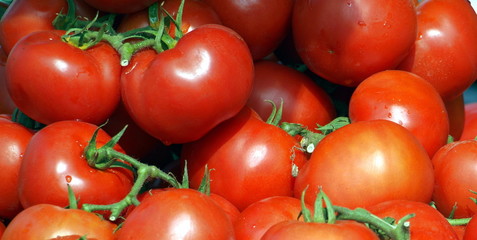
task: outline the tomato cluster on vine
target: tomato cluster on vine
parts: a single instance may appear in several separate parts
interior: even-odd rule
[[[477,13],[468,0],[367,0],[269,0],[249,1],[227,0],[44,0],[0,0],[2,15],[0,22],[0,167],[0,239],[264,239],[454,239],[467,240],[477,237],[477,124],[477,105],[468,99],[477,76]]]

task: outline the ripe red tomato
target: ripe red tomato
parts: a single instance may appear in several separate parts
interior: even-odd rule
[[[413,72],[427,80],[433,85],[444,99],[450,99],[460,96],[477,78],[477,40],[477,15],[467,0],[424,0],[416,7],[417,15],[418,35],[413,49],[399,67],[401,69]]]
[[[118,167],[101,170],[91,167],[85,158],[84,151],[97,126],[88,123],[76,121],[59,121],[51,124],[40,130],[32,137],[24,155],[19,175],[19,186],[18,190],[22,206],[26,208],[41,203],[48,203],[63,207],[68,205],[67,183],[70,185],[81,207],[82,203],[95,204],[111,204],[117,202],[126,196],[131,189],[133,180],[132,172],[124,168]],[[97,147],[100,147],[110,140],[110,136],[100,129],[97,138]],[[123,151],[117,144],[114,149]]]
[[[268,124],[261,120],[257,114],[246,106],[240,113],[233,118],[219,125],[198,141],[184,144],[181,153],[181,162],[187,161],[187,166],[189,170],[189,178],[191,186],[195,188],[199,186],[206,167],[212,170],[210,174],[210,191],[222,196],[234,204],[240,210],[261,199],[273,196],[293,196],[294,177],[292,175],[292,169],[295,165],[299,170],[306,160],[306,155],[299,149],[299,144],[294,138],[278,127]]]
[[[58,13],[62,11],[65,13],[67,9],[67,0],[44,0],[40,1],[34,0],[15,0],[10,4],[0,21],[0,43],[2,47],[7,54],[8,55],[15,44],[23,37],[33,32],[47,30],[54,30],[52,22],[56,17]],[[97,12],[90,7],[85,5],[82,0],[75,0],[75,4],[77,7],[77,16],[84,16],[92,20],[96,13]]]
[[[224,0],[203,0],[207,3],[216,11],[224,25],[233,29],[241,36],[242,36],[249,47],[254,60],[258,60],[264,58],[275,50],[284,38],[290,26],[291,17],[293,6],[293,0],[264,0],[246,1]]]
[[[4,232],[6,227],[4,223],[1,221],[0,222],[0,238],[2,238]]]
[[[44,124],[49,124],[56,121],[77,119],[96,124],[102,124],[114,111],[120,99],[120,80],[121,68],[119,64],[119,56],[113,48],[105,43],[101,43],[85,51],[61,41],[62,31],[39,31],[31,34],[19,41],[8,57],[6,69],[7,73],[7,86],[11,97],[19,109],[28,116],[35,120]]]
[[[370,229],[363,224],[358,223],[354,221],[350,221],[346,220],[338,221],[334,224],[320,223],[306,222],[293,220],[281,222],[273,226],[263,235],[262,240],[269,240],[278,239],[289,240],[293,239],[310,240],[320,239],[341,240],[349,239],[364,240],[379,240],[378,236]]]
[[[155,0],[83,0],[88,4],[96,9],[106,12],[123,14],[136,12],[146,8],[155,2]]]
[[[2,240],[23,240],[46,239],[58,239],[58,237],[74,235],[87,236],[87,239],[93,239],[110,240],[114,239],[113,232],[117,226],[110,222],[102,219],[93,213],[88,212],[78,209],[65,209],[56,205],[46,204],[39,204],[24,210],[15,217],[8,225],[3,235]]]
[[[199,0],[187,0],[184,6],[182,18],[182,23],[183,27],[187,27],[185,32],[189,32],[195,29],[199,26],[206,24],[221,24],[220,18],[214,10],[207,4]],[[149,26],[148,10],[144,10],[126,15],[124,17],[121,21],[118,27],[118,32],[126,32],[126,31],[138,28]],[[177,13],[181,0],[162,0],[162,7],[174,17],[176,17]]]
[[[477,215],[474,215],[465,228],[464,237],[463,235],[463,240],[471,240],[475,239],[475,236],[477,236]]]
[[[336,111],[331,99],[325,91],[315,83],[306,75],[292,68],[270,61],[260,61],[255,63],[255,75],[252,94],[248,100],[247,105],[256,111],[262,119],[267,119],[272,111],[272,105],[264,100],[271,100],[278,104],[283,100],[283,110],[282,121],[302,124],[311,130],[317,129],[317,124],[325,125],[331,121],[336,117]]]
[[[349,117],[352,122],[363,121],[375,119],[383,119],[395,122],[403,126],[411,132],[420,142],[426,150],[430,157],[441,147],[446,144],[449,133],[449,120],[445,105],[441,97],[432,85],[417,75],[409,72],[396,70],[388,70],[374,74],[362,82],[356,89],[352,95],[349,105]]]
[[[234,239],[233,227],[225,212],[208,196],[193,189],[168,189],[170,190],[158,192],[147,197],[131,212],[125,220],[121,228],[116,232],[116,240],[133,239],[140,239],[144,240],[155,239],[176,239],[219,240]]]
[[[137,124],[151,135],[159,139],[167,145],[174,143],[183,143],[197,140],[218,124],[223,121],[232,117],[244,107],[252,89],[253,73],[253,62],[245,42],[234,32],[230,29],[220,25],[208,24],[199,27],[183,36],[174,48],[158,54],[151,50],[142,51],[134,55],[131,62],[123,71],[121,84],[123,100],[128,111]]]
[[[414,212],[415,216],[409,219],[410,227],[410,239],[415,240],[426,240],[430,239],[437,240],[457,240],[458,238],[452,227],[445,217],[437,210],[426,203],[406,200],[393,200],[382,202],[367,208],[371,213],[381,218],[388,217],[394,218],[396,221],[409,214]]]
[[[292,29],[296,48],[303,61],[311,71],[334,83],[349,86],[356,86],[362,81],[374,73],[396,67],[410,51],[416,37],[417,22],[414,4],[409,0],[382,1],[378,0],[350,0],[346,1],[326,0],[322,1],[296,0],[293,14]]]
[[[7,219],[11,219],[23,209],[18,196],[19,171],[26,148],[33,134],[32,132],[23,126],[6,119],[0,118],[0,168],[3,172],[0,176],[0,218]]]
[[[444,103],[445,104],[449,119],[449,133],[455,140],[459,140],[460,139],[463,132],[465,121],[465,104],[463,95],[461,95],[453,99],[445,100]]]
[[[477,102],[473,102],[475,103],[469,103],[465,104],[464,108],[465,114],[464,126],[460,140],[464,140],[475,139],[477,136]]]
[[[271,196],[273,197],[266,198],[253,203],[243,210],[238,217],[234,225],[235,234],[236,240],[259,240],[270,227],[282,221],[297,220],[300,215],[302,209],[300,200],[296,198],[287,196]]]
[[[433,199],[438,210],[442,212],[445,216],[449,216],[454,206],[457,207],[454,213],[454,218],[472,217],[477,211],[477,205],[471,199],[477,196],[470,191],[477,191],[477,140],[462,140],[447,144],[436,153],[432,160],[435,170],[435,183]]]
[[[351,208],[366,207],[383,201],[395,199],[405,199],[426,202],[431,200],[434,183],[432,164],[428,155],[415,137],[407,130],[399,124],[386,120],[372,120],[352,123],[341,128],[326,136],[316,147],[309,160],[300,171],[295,181],[295,197],[299,197],[307,185],[312,193],[306,195],[306,203],[313,204],[320,185],[335,205]]]
[[[6,82],[6,70],[5,72],[6,64],[6,60],[7,58],[3,50],[0,45],[0,114],[12,114],[16,106],[15,105],[8,92]]]

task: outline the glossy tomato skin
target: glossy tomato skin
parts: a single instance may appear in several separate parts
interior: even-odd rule
[[[477,140],[462,140],[447,144],[436,153],[432,160],[434,166],[435,176],[435,183],[433,199],[438,210],[442,212],[444,216],[449,216],[455,204],[457,207],[454,213],[454,218],[472,217],[477,211],[477,205],[470,199],[476,196],[471,191],[477,190],[477,173],[476,169],[477,159]]]
[[[430,82],[437,90],[444,99],[450,99],[460,96],[477,78],[477,46],[473,43],[477,42],[477,16],[471,6],[469,1],[463,0],[427,0],[422,2],[417,6],[418,30],[418,34],[412,51],[400,65],[399,69],[410,71],[422,77]]]
[[[464,140],[475,139],[477,136],[477,103],[466,103],[464,107],[465,114],[464,127],[461,135],[460,140]]]
[[[296,48],[303,61],[311,71],[334,83],[347,86],[357,86],[360,82],[374,73],[396,67],[410,51],[416,37],[417,22],[414,4],[409,0],[388,1],[384,3],[380,0],[366,1],[359,0],[347,1],[340,1],[330,0],[322,1],[296,0],[294,9],[292,23],[293,34]]]
[[[142,51],[133,56],[131,63],[123,70],[121,82],[122,92],[122,98],[127,110],[139,126],[151,135],[159,139],[166,144],[191,142],[200,138],[219,123],[234,116],[244,107],[252,90],[253,74],[253,62],[245,42],[234,32],[230,29],[217,24],[207,24],[199,27],[183,36],[174,48],[158,54],[151,50]]]
[[[394,122],[386,120],[371,120],[352,123],[341,128],[326,136],[316,147],[309,160],[298,174],[295,184],[295,197],[300,197],[303,190],[308,186],[311,193],[306,195],[306,202],[312,205],[320,185],[335,205],[351,208],[366,207],[386,200],[399,199],[406,199],[424,202],[430,202],[434,184],[434,179],[432,165],[429,157],[418,141],[408,130]]]
[[[24,210],[20,213],[10,222],[5,231],[2,240],[24,240],[47,239],[58,239],[56,237],[74,235],[87,236],[87,239],[99,239],[110,240],[114,239],[113,232],[116,228],[115,224],[102,219],[93,213],[88,212],[78,209],[67,209],[57,206],[49,204],[39,204]]]
[[[219,125],[198,141],[184,144],[181,153],[181,162],[187,162],[191,187],[199,187],[206,165],[208,169],[213,169],[210,174],[210,188],[211,192],[221,195],[235,205],[240,210],[261,199],[273,196],[293,196],[294,177],[292,175],[293,164],[299,169],[304,164],[306,157],[295,139],[280,128],[263,122],[254,111],[246,107],[233,118]]]
[[[267,56],[275,50],[284,38],[290,26],[291,17],[293,6],[293,0],[262,0],[254,1],[248,0],[244,1],[226,0],[203,0],[207,3],[216,11],[224,25],[233,29],[243,37],[250,49],[254,60],[259,60]]]
[[[156,0],[84,0],[87,4],[99,10],[110,13],[114,13],[123,14],[136,12],[146,8],[153,4]]]
[[[426,150],[430,157],[441,147],[446,144],[449,133],[449,119],[445,105],[442,99],[434,87],[429,83],[417,75],[409,72],[396,70],[387,70],[372,75],[363,81],[356,89],[353,93],[349,105],[349,117],[352,122],[363,121],[375,119],[383,119],[395,122],[403,126],[411,132],[420,142]]]
[[[67,7],[67,1],[63,0],[44,0],[40,1],[32,0],[15,0],[7,9],[0,21],[0,43],[7,54],[8,55],[15,44],[23,37],[35,31],[54,30],[52,22],[60,11],[66,12]],[[91,7],[85,5],[82,0],[76,0],[74,1],[77,8],[77,16],[83,16],[92,19],[96,13]]]
[[[271,196],[273,197],[266,198],[253,203],[243,210],[238,217],[234,225],[234,228],[236,240],[259,240],[269,228],[278,223],[283,221],[296,220],[299,218],[302,209],[300,200],[296,198],[287,196]],[[307,203],[307,207],[311,208]]]
[[[119,64],[119,56],[113,48],[105,43],[101,43],[85,51],[63,42],[61,38],[63,31],[39,31],[31,34],[19,41],[8,57],[6,69],[7,73],[7,84],[8,90],[14,102],[21,111],[33,119],[44,124],[49,124],[56,121],[77,119],[95,124],[103,124],[115,109],[120,99],[120,80],[121,68]]]
[[[321,125],[325,125],[336,117],[336,111],[330,96],[319,86],[315,83],[307,75],[287,66],[271,61],[259,61],[255,63],[255,74],[252,94],[248,100],[247,105],[256,111],[262,119],[267,119],[272,111],[272,105],[265,100],[271,100],[278,106],[283,99],[283,107],[282,122],[298,123],[302,124],[311,130],[317,129],[317,124]]]
[[[6,82],[6,59],[7,59],[6,55],[0,45],[0,114],[12,114],[14,110],[16,107],[8,92]]]
[[[234,239],[233,227],[225,212],[208,196],[193,189],[170,189],[170,190],[159,192],[151,195],[144,199],[128,216],[121,228],[116,234],[116,240],[135,239],[142,239],[146,240],[153,239],[178,239],[217,240]]]
[[[463,240],[470,240],[475,239],[475,236],[477,236],[477,215],[474,215],[465,228],[465,231],[463,236]]]
[[[392,200],[382,202],[367,208],[371,213],[381,218],[388,217],[398,220],[409,214],[413,213],[416,215],[409,219],[410,227],[410,239],[415,240],[425,240],[429,239],[444,240],[456,240],[458,239],[457,235],[448,221],[441,213],[427,203],[405,200]]]
[[[33,134],[30,130],[19,124],[6,119],[0,118],[0,168],[3,172],[0,176],[0,218],[5,219],[11,219],[23,209],[18,194],[19,173],[23,157],[28,144]]]
[[[184,32],[189,32],[197,28],[198,26],[206,24],[221,24],[220,18],[214,10],[209,5],[204,2],[197,0],[189,0],[184,6],[182,18],[182,24],[186,31]],[[123,32],[137,28],[149,26],[148,12],[146,8],[144,10],[126,15],[121,21],[118,27],[118,32]],[[163,5],[161,6],[174,17],[177,17],[177,13],[181,0],[164,0],[166,1],[161,1]]]
[[[83,153],[97,126],[88,123],[76,121],[61,121],[49,125],[37,132],[31,139],[24,156],[20,170],[19,179],[19,193],[22,206],[26,208],[37,204],[44,203],[52,204],[63,207],[68,205],[67,183],[69,184],[79,202],[80,208],[82,203],[95,204],[109,204],[117,202],[123,198],[129,193],[133,181],[132,173],[124,168],[110,168],[106,170],[99,170],[89,166]],[[100,147],[110,140],[110,136],[100,129],[97,138],[97,147]],[[123,151],[117,144],[114,149]]]
[[[351,239],[364,240],[379,240],[378,236],[373,231],[362,224],[352,221],[338,221],[334,224],[305,222],[293,220],[281,222],[271,227],[264,235],[261,239],[266,240],[280,239],[285,240],[299,239],[306,240],[322,239],[339,240]]]

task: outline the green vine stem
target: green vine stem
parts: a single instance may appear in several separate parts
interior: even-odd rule
[[[315,222],[320,223],[333,224],[338,220],[351,220],[363,223],[372,226],[379,231],[379,234],[383,234],[394,240],[410,240],[410,226],[409,219],[415,216],[415,214],[409,214],[400,219],[396,224],[392,224],[362,208],[357,208],[353,210],[344,207],[332,205],[331,201],[325,193],[320,188],[314,203],[314,213],[312,217],[310,212],[305,205],[305,195],[307,188],[302,192],[301,198],[302,204],[302,212],[305,222]]]
[[[0,7],[7,8],[12,4],[13,0],[0,0]]]

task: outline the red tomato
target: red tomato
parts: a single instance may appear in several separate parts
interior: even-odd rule
[[[5,230],[2,240],[25,240],[48,239],[58,239],[57,237],[74,235],[87,236],[87,239],[98,239],[105,240],[114,239],[113,232],[117,226],[110,222],[103,220],[95,214],[78,209],[66,209],[50,204],[39,204],[24,210],[15,217],[9,224]]]
[[[410,239],[415,240],[427,240],[431,239],[436,240],[457,240],[458,238],[452,227],[445,217],[436,210],[436,209],[425,203],[406,200],[392,200],[390,201],[385,201],[369,207],[368,210],[373,214],[381,218],[390,217],[396,220],[396,221],[409,214],[414,212],[415,216],[409,219],[410,227]]]
[[[356,86],[362,81],[374,73],[396,67],[410,51],[416,37],[417,24],[414,4],[409,0],[382,1],[378,0],[350,0],[346,1],[326,0],[317,1],[303,0],[296,0],[292,23],[293,34],[296,48],[303,61],[311,71],[334,83],[349,86]]]
[[[294,69],[275,62],[267,61],[260,61],[255,63],[255,75],[253,89],[252,93],[248,101],[247,105],[253,109],[260,115],[262,119],[268,119],[272,110],[272,105],[264,100],[271,100],[278,104],[283,100],[283,110],[282,121],[302,124],[311,130],[317,129],[317,124],[325,125],[331,121],[336,117],[336,111],[331,99],[323,89],[316,84],[306,75]]]
[[[352,96],[349,105],[349,117],[352,122],[363,121],[375,119],[383,119],[395,122],[403,126],[411,132],[420,142],[426,150],[430,157],[441,147],[446,144],[449,133],[449,120],[446,108],[440,96],[432,85],[417,75],[408,72],[396,70],[388,70],[374,74],[365,80],[357,87]]]
[[[204,2],[197,0],[187,0],[183,10],[182,21],[182,26],[189,26],[185,32],[189,32],[195,29],[199,26],[206,24],[221,24],[220,19],[217,14],[209,5]],[[125,32],[134,29],[149,26],[148,11],[147,9],[134,13],[126,15],[124,17],[121,21],[118,27],[118,32]],[[176,17],[177,13],[181,0],[162,0],[163,4],[162,7],[174,17]]]
[[[463,132],[465,121],[465,104],[463,95],[461,95],[453,99],[445,100],[444,103],[445,104],[449,119],[449,133],[455,140],[459,140],[460,139]]]
[[[128,194],[132,186],[132,173],[124,168],[115,167],[104,170],[96,169],[88,165],[84,155],[85,148],[97,127],[89,123],[74,121],[61,121],[49,125],[39,131],[32,137],[24,155],[19,176],[19,189],[20,201],[25,208],[42,203],[48,203],[64,207],[68,205],[67,183],[69,184],[80,203],[95,204],[111,204],[119,201]],[[100,129],[97,138],[97,147],[100,147],[110,140],[110,136]],[[117,144],[115,150],[123,151]]]
[[[473,103],[469,103],[465,104],[464,109],[465,113],[464,128],[461,135],[460,140],[464,140],[475,139],[477,136],[477,102]]]
[[[303,240],[311,240],[320,239],[339,240],[351,239],[362,240],[379,240],[378,236],[373,231],[362,224],[352,221],[338,221],[334,224],[320,223],[307,222],[292,220],[279,223],[273,226],[263,235],[262,240],[271,240],[275,239],[288,240],[298,239]]]
[[[170,190],[158,192],[146,198],[129,214],[124,223],[116,235],[116,240],[133,239],[140,239],[144,240],[155,239],[178,239],[217,240],[234,239],[233,227],[225,212],[208,196],[195,190],[189,189],[170,189]]]
[[[307,185],[312,193],[306,195],[306,203],[313,204],[320,185],[335,205],[351,208],[366,207],[383,201],[395,199],[406,199],[424,202],[429,202],[431,199],[434,182],[432,165],[428,155],[418,141],[408,130],[394,122],[386,120],[372,120],[352,123],[341,128],[326,136],[316,147],[312,154],[310,159],[300,171],[295,181],[295,197],[299,197]]]
[[[62,31],[39,31],[31,34],[19,41],[8,57],[6,69],[7,73],[7,86],[12,99],[21,111],[33,119],[44,124],[49,124],[56,121],[77,119],[96,124],[102,124],[114,111],[120,99],[120,80],[121,68],[119,64],[119,55],[111,46],[101,43],[85,51],[61,41]]]
[[[158,54],[151,50],[142,51],[134,55],[130,64],[123,70],[121,86],[123,100],[128,111],[137,124],[151,135],[159,139],[167,145],[174,143],[183,143],[197,140],[222,121],[231,118],[243,108],[252,90],[253,72],[253,62],[247,47],[241,38],[234,32],[228,28],[213,24],[207,24],[195,29],[182,37],[174,48]]]
[[[450,99],[460,96],[477,78],[477,40],[477,15],[467,0],[424,0],[417,7],[418,34],[413,51],[409,54],[399,67],[401,69],[413,72],[427,80],[433,85],[444,99]]]
[[[153,4],[157,0],[84,0],[84,2],[97,9],[106,12],[123,14],[136,12],[146,8]]]
[[[36,0],[16,0],[10,4],[0,21],[0,43],[7,54],[8,55],[15,44],[23,37],[33,32],[47,30],[54,30],[52,22],[56,17],[58,13],[62,11],[65,13],[67,9],[67,0],[44,0],[40,1]],[[91,7],[85,5],[82,0],[75,0],[75,4],[77,7],[77,16],[84,16],[92,20],[96,13]]]
[[[216,11],[224,25],[233,29],[242,36],[249,47],[254,60],[258,60],[264,58],[275,50],[284,38],[290,26],[291,17],[293,6],[293,0],[257,0],[253,1],[217,0],[203,0],[207,3]]]
[[[477,196],[470,191],[477,191],[477,140],[461,140],[446,145],[439,150],[432,159],[435,171],[435,183],[433,199],[438,210],[442,212],[445,216],[449,216],[454,205],[458,206],[456,207],[454,218],[472,217],[477,211],[477,205],[471,199]]]
[[[273,196],[253,203],[243,210],[238,217],[234,225],[235,234],[236,240],[260,240],[264,233],[272,226],[282,221],[297,220],[302,209],[300,200],[296,198],[287,196]]]
[[[477,215],[474,215],[465,228],[464,237],[463,235],[463,240],[471,240],[475,239],[475,236],[477,236]]]
[[[15,105],[8,92],[6,82],[6,73],[5,69],[6,61],[7,58],[3,50],[0,45],[0,114],[12,114],[16,106]]]
[[[0,168],[3,172],[0,176],[0,218],[7,219],[11,219],[23,209],[18,196],[19,171],[26,148],[33,134],[32,132],[23,126],[6,119],[0,118]]]
[[[0,222],[0,238],[2,238],[4,232],[6,227],[4,223],[1,221]]]
[[[181,156],[182,162],[187,161],[191,187],[198,188],[207,164],[208,169],[213,169],[210,174],[210,188],[211,192],[221,195],[235,205],[240,210],[261,199],[273,196],[293,196],[294,177],[291,175],[294,164],[299,170],[304,163],[307,156],[299,149],[299,144],[294,138],[278,127],[263,122],[254,111],[246,106],[238,115],[215,128],[202,138],[197,141],[189,143],[183,145]]]

